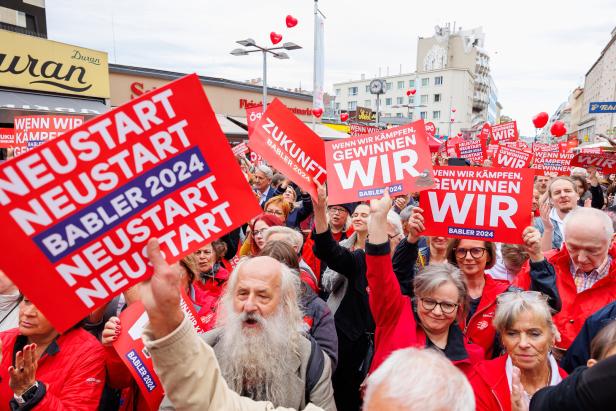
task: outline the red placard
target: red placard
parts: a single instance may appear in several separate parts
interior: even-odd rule
[[[16,134],[14,156],[22,155],[35,147],[58,137],[64,133],[78,127],[84,123],[84,116],[46,115],[32,115],[30,116],[15,116],[14,121]]]
[[[579,153],[573,157],[570,163],[571,167],[580,167],[587,168],[592,166],[597,168],[597,170],[604,174],[609,174],[616,173],[616,153]]]
[[[363,135],[378,132],[380,131],[380,128],[376,127],[363,125],[359,124],[351,123],[350,125],[349,123],[350,131],[350,135],[353,136]]]
[[[486,155],[486,147],[485,140],[477,139],[472,140],[463,140],[458,143],[457,148],[457,153],[459,157],[478,163],[482,163]]]
[[[494,166],[509,168],[528,168],[531,162],[533,156],[532,153],[527,152],[504,146],[500,145],[502,146],[498,146],[495,158]]]
[[[434,167],[434,173],[436,184],[435,188],[420,193],[420,207],[424,210],[425,228],[425,235],[473,239],[522,244],[522,231],[531,223],[531,209],[534,173],[528,169],[483,168],[467,167]]]
[[[328,203],[337,204],[380,197],[386,188],[392,193],[407,193],[423,190],[433,186],[431,159],[423,119],[410,124],[392,128],[368,135],[355,137],[339,141],[330,141],[325,143],[325,153],[327,160]]]
[[[559,150],[559,146],[558,144],[554,144],[538,143],[536,142],[532,144],[532,149],[533,153],[540,152],[558,152]]]
[[[303,189],[308,192],[316,198],[316,187],[313,182],[314,177],[322,184],[326,178],[325,158],[323,148],[323,140],[300,120],[278,99],[274,99],[267,109],[249,137],[249,147],[258,153],[274,167]]]
[[[15,146],[15,130],[11,128],[0,128],[0,148],[6,148]]]
[[[58,331],[62,332],[125,289],[151,276],[144,249],[148,238],[157,237],[169,262],[175,261],[246,222],[261,210],[228,145],[196,75],[189,75],[144,95],[0,166],[0,217],[4,231],[0,239],[0,266],[45,315]],[[25,260],[37,270],[24,270]]]
[[[426,123],[425,124],[425,129],[429,136],[434,136],[436,132],[436,127],[434,123],[432,122],[428,122]]]
[[[502,142],[507,141],[517,141],[519,138],[516,121],[513,121],[491,126],[492,139],[492,143]]]
[[[247,144],[244,142],[241,143],[236,145],[232,147],[232,151],[235,156],[241,156],[247,153],[248,153],[249,150]]]
[[[488,144],[486,151],[486,156],[493,159],[495,156],[497,151],[500,146],[501,145],[495,144]]]
[[[535,170],[535,174],[540,175],[552,176],[565,175],[570,175],[570,161],[575,155],[571,153],[563,153],[558,151],[554,152],[543,151],[539,151],[534,153],[533,165],[530,167]]]
[[[248,133],[249,137],[253,131],[255,126],[261,118],[263,113],[261,106],[256,106],[246,109],[246,114]]]
[[[489,123],[485,123],[483,126],[481,131],[478,137],[481,139],[486,140],[491,139],[492,135],[492,128],[490,124]]]

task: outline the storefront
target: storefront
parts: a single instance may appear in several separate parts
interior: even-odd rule
[[[201,82],[218,120],[222,130],[231,142],[239,142],[247,139],[246,108],[261,105],[262,99],[262,86],[213,77],[200,76]],[[109,69],[111,88],[111,103],[113,107],[118,106],[151,90],[162,86],[186,74],[152,69],[111,64]],[[307,94],[273,88],[268,88],[268,102],[277,97],[304,122],[311,125],[312,117],[312,96]],[[347,135],[317,122],[315,126],[315,132],[325,139],[345,138]]]
[[[87,119],[106,112],[109,108],[106,104],[106,100],[109,96],[109,77],[107,53],[21,34],[0,29],[0,117],[0,127],[12,128],[15,116],[38,114],[73,114],[82,115]]]

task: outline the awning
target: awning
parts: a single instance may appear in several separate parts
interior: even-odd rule
[[[82,115],[89,118],[102,114],[110,110],[101,100],[64,97],[43,94],[4,90],[0,90],[0,123],[13,123],[13,118],[17,116],[37,114],[71,114]]]
[[[324,124],[319,123],[315,123],[315,133],[325,140],[336,140],[350,137],[349,135],[333,129]],[[234,123],[241,124],[246,128],[246,118],[237,116],[226,116],[231,119]],[[311,129],[312,129],[312,122],[303,122]],[[244,135],[247,135],[247,131],[244,129]]]

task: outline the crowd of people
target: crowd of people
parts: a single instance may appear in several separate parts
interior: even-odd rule
[[[119,314],[136,301],[144,304],[150,319],[142,337],[165,391],[160,410],[416,410],[543,410],[606,410],[616,405],[616,228],[615,178],[592,169],[574,169],[571,176],[535,177],[530,223],[508,244],[481,240],[425,236],[427,222],[416,192],[384,197],[367,202],[328,204],[327,188],[314,181],[317,194],[314,198],[283,175],[264,164],[254,165],[244,158],[239,162],[263,212],[238,228],[169,266],[163,257],[156,239],[151,239],[146,250],[155,272],[151,279],[130,288],[60,335],[30,300],[0,270],[0,410],[151,410],[146,395],[112,346],[124,329]],[[206,333],[198,334],[180,309],[181,293],[189,297]]]

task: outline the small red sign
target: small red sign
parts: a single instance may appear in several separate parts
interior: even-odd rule
[[[492,139],[493,143],[508,141],[517,141],[519,138],[516,121],[509,122],[491,126]]]
[[[572,158],[570,165],[573,167],[581,167],[585,168],[592,167],[596,167],[598,171],[604,174],[609,174],[616,173],[616,153],[579,153]]]
[[[570,153],[564,153],[557,151],[539,151],[534,153],[534,159],[531,168],[534,169],[537,175],[555,176],[562,175],[570,175],[570,163],[575,154]]]
[[[533,157],[532,153],[527,152],[504,146],[500,145],[497,150],[495,158],[494,166],[509,168],[528,168],[530,164]]]

